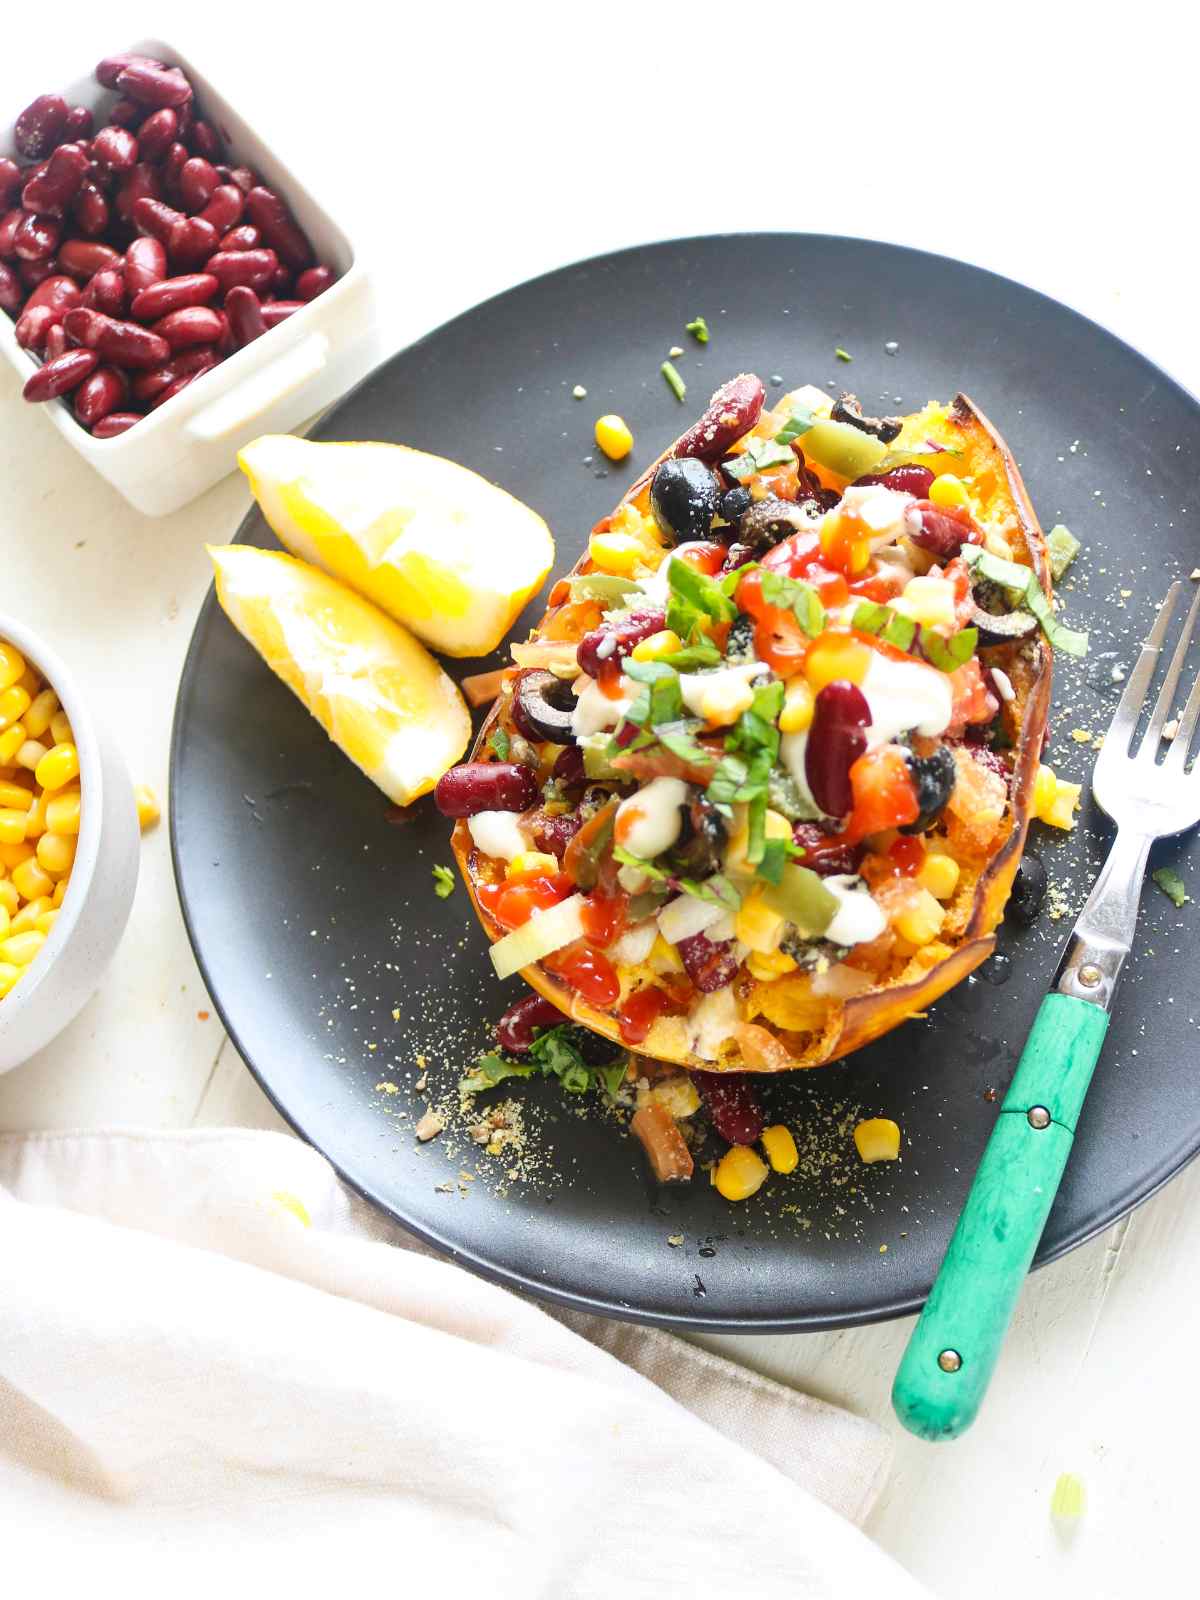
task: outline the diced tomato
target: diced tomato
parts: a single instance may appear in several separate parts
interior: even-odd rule
[[[799,462],[794,458],[789,462],[769,468],[756,476],[757,483],[761,485],[766,495],[789,501],[795,501],[799,494]]]
[[[737,606],[755,620],[755,646],[758,656],[782,678],[792,676],[801,669],[810,641],[791,610],[768,604],[762,596],[762,571],[752,571],[740,582],[737,592]],[[802,581],[811,582],[826,606],[842,604],[846,598],[846,587],[843,578],[819,568],[805,568]],[[809,539],[809,535],[796,535],[800,539]]]
[[[951,720],[946,732],[948,737],[958,736],[968,724],[990,722],[999,712],[999,701],[988,687],[978,657],[973,657],[949,675],[953,696]]]
[[[641,782],[646,782],[661,776],[676,777],[700,787],[706,787],[723,752],[717,745],[711,763],[691,762],[662,747],[633,751],[625,751],[613,758],[612,764],[618,771]]]
[[[664,1012],[669,1002],[663,990],[655,986],[648,986],[631,993],[619,1014],[620,1033],[623,1041],[630,1045],[637,1045],[645,1040],[655,1022]]]
[[[587,1002],[599,1008],[611,1007],[620,994],[620,982],[615,970],[608,958],[580,940],[545,958],[544,965],[559,975]]]
[[[536,911],[545,910],[566,898],[573,892],[574,884],[565,873],[526,875],[497,886],[493,905],[485,905],[502,925],[510,929],[524,925]]]
[[[591,944],[601,947],[609,946],[624,928],[628,897],[621,893],[606,896],[598,889],[586,896],[581,916],[586,935]]]
[[[970,570],[961,557],[955,557],[943,570],[943,577],[954,585],[954,607],[956,623],[959,628],[965,627],[970,623],[973,612],[973,599]]]
[[[852,764],[849,775],[853,797],[853,809],[843,836],[855,840],[892,828],[901,827],[918,819],[919,811],[915,788],[908,765],[900,748],[894,745],[884,745],[866,752]]]
[[[900,574],[892,571],[872,573],[868,570],[868,574],[855,580],[849,584],[849,594],[867,600],[885,604],[896,597],[904,588],[904,579]]]
[[[678,546],[671,554],[703,574],[713,576],[721,570],[727,554],[727,548],[719,543],[708,541],[693,541]]]
[[[779,543],[762,558],[762,565],[769,570],[782,572],[791,577],[802,577],[807,567],[819,562],[821,557],[821,543],[818,533],[814,530],[797,532]]]
[[[913,876],[921,869],[926,853],[924,842],[918,835],[902,835],[892,843],[888,851],[889,860],[893,863],[896,871],[903,876]]]

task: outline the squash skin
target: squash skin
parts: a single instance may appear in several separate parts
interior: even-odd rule
[[[1010,806],[1012,826],[1003,843],[986,864],[975,883],[968,919],[951,952],[914,981],[891,981],[839,1003],[831,1001],[827,1026],[790,1056],[772,1066],[750,1065],[740,1058],[710,1061],[685,1052],[655,1052],[660,1059],[685,1068],[707,1071],[786,1071],[820,1066],[843,1057],[877,1039],[925,1009],[979,966],[995,949],[994,932],[1003,915],[1024,846],[1051,697],[1053,652],[1039,635],[1019,702],[1019,734],[1015,744]],[[1034,570],[1046,595],[1053,593],[1045,539],[1012,453],[992,423],[967,396],[959,392],[949,408],[949,421],[971,439],[972,447],[984,451],[1001,479]],[[532,988],[579,1023],[623,1046],[617,1016],[594,1008],[554,974],[536,964],[520,972]],[[491,942],[507,932],[480,904],[477,891],[480,884],[479,860],[465,820],[458,820],[452,833],[452,848],[476,912]],[[469,759],[481,759],[501,716],[506,697],[500,696],[484,722]],[[647,487],[659,463],[672,453],[674,445],[657,458],[629,488],[620,504],[631,502]],[[571,575],[588,569],[586,553]],[[760,1017],[754,1020],[776,1035],[780,1032]],[[544,628],[549,612],[535,631],[536,637]]]

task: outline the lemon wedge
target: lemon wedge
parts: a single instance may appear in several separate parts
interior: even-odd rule
[[[214,564],[218,600],[232,623],[303,703],[341,750],[398,805],[406,805],[428,791],[465,750],[471,731],[470,717],[459,690],[419,642],[375,606],[323,572],[282,553],[237,545],[207,548]]]
[[[288,435],[264,435],[247,444],[237,457],[265,517],[285,549],[350,584],[440,652],[459,657],[487,654],[498,645],[529,598],[540,588],[554,560],[554,547],[548,527],[535,512],[479,475],[451,461],[404,446],[381,443],[319,443]]]

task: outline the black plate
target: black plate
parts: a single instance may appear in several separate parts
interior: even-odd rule
[[[465,1265],[540,1296],[621,1317],[729,1331],[813,1328],[868,1321],[916,1310],[927,1292],[1060,945],[1106,841],[1104,820],[1090,811],[1070,839],[1035,828],[1035,841],[1072,913],[1001,937],[1003,952],[934,1008],[846,1063],[770,1085],[770,1111],[799,1130],[803,1167],[744,1206],[727,1206],[702,1179],[680,1192],[653,1193],[637,1147],[600,1115],[581,1116],[548,1085],[520,1086],[532,1130],[520,1178],[457,1132],[420,1147],[410,1131],[427,1098],[412,1088],[424,1056],[434,1098],[444,1097],[518,987],[496,983],[462,887],[445,902],[431,894],[431,865],[450,862],[446,828],[427,799],[403,827],[388,823],[386,805],[225,621],[211,596],[203,606],[181,682],[173,742],[171,821],[178,885],[193,946],[223,1020],[271,1100],[359,1191]],[[1149,361],[1091,322],[1031,290],[962,263],[883,244],[829,236],[722,236],[636,248],[558,271],[473,309],[387,362],[320,422],[315,438],[399,440],[462,460],[538,508],[556,532],[560,573],[576,560],[592,522],[612,508],[624,482],[692,420],[719,382],[738,372],[855,388],[868,411],[910,408],[963,387],[1000,426],[1016,453],[1044,525],[1066,521],[1087,546],[1067,587],[1072,622],[1093,628],[1092,660],[1058,671],[1053,750],[1068,775],[1083,778],[1092,758],[1069,731],[1104,727],[1118,692],[1111,668],[1129,661],[1169,577],[1196,566],[1198,405]],[[1200,1148],[1200,1075],[1193,1071],[1200,1015],[1182,946],[1197,913],[1147,889],[1137,947],[1040,1259],[1051,1259],[1096,1232],[1170,1178]],[[859,1115],[894,1116],[905,1133],[900,1163],[861,1167],[849,1135]],[[638,439],[632,460],[614,469],[593,453],[591,425],[604,410],[623,413]],[[677,405],[657,368],[676,342],[689,400]],[[1158,849],[1198,885],[1195,839]],[[713,339],[701,348],[683,330],[697,312],[707,316]],[[273,544],[255,510],[238,537]]]

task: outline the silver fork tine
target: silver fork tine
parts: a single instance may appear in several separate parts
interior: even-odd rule
[[[1127,753],[1130,741],[1150,687],[1174,606],[1182,587],[1181,580],[1176,580],[1169,588],[1150,633],[1145,642],[1119,702],[1104,743],[1104,750],[1123,755]]]
[[[1184,709],[1180,716],[1178,729],[1163,768],[1175,775],[1182,772],[1187,759],[1188,748],[1200,717],[1200,673],[1193,685]],[[1193,771],[1193,777],[1200,776],[1200,760]]]
[[[1184,664],[1200,605],[1200,585],[1198,585],[1182,631],[1159,693],[1150,722],[1137,753],[1137,758],[1151,763],[1156,759],[1162,731],[1170,711]]]

